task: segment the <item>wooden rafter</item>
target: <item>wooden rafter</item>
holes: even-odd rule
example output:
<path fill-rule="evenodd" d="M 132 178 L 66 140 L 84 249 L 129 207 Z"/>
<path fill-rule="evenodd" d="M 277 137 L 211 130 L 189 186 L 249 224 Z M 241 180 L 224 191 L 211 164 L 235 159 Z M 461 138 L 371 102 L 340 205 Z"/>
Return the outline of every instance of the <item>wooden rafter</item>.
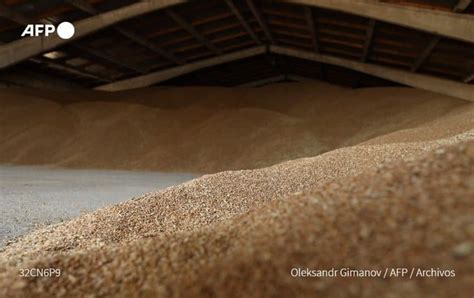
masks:
<path fill-rule="evenodd" d="M 44 59 L 32 58 L 31 61 L 32 61 L 39 64 L 45 65 L 50 68 L 56 69 L 76 75 L 83 77 L 91 78 L 101 82 L 111 82 L 111 80 L 100 76 L 94 73 L 81 69 L 61 63 Z"/>
<path fill-rule="evenodd" d="M 461 15 L 451 12 L 428 9 L 422 9 L 370 0 L 286 0 L 285 2 L 296 4 L 309 5 L 334 10 L 378 20 L 435 34 L 461 40 L 468 42 L 474 42 L 474 16 L 470 15 Z"/>
<path fill-rule="evenodd" d="M 270 52 L 277 54 L 289 56 L 338 66 L 350 69 L 381 78 L 409 86 L 434 92 L 470 101 L 474 101 L 474 85 L 471 85 L 422 74 L 420 74 L 389 67 L 361 62 L 329 55 L 319 54 L 313 52 L 277 46 L 270 46 Z"/>
<path fill-rule="evenodd" d="M 239 10 L 235 5 L 232 0 L 225 0 L 229 8 L 232 12 L 237 18 L 241 24 L 252 38 L 255 42 L 257 45 L 261 45 L 262 43 L 257 36 L 249 24 L 245 19 Z"/>
<path fill-rule="evenodd" d="M 305 76 L 293 74 L 289 74 L 285 77 L 289 80 L 299 82 L 313 82 L 317 80 L 317 79 Z"/>
<path fill-rule="evenodd" d="M 424 49 L 411 68 L 411 71 L 414 72 L 418 71 L 418 70 L 426 60 L 431 54 L 436 46 L 440 41 L 442 37 L 436 36 L 432 38 L 428 44 Z"/>
<path fill-rule="evenodd" d="M 387 22 L 404 25 L 404 26 L 471 42 L 472 36 L 472 16 L 468 15 L 456 16 L 452 13 L 441 11 L 434 12 L 427 9 L 415 9 L 373 1 L 323 0 L 295 0 L 290 2 L 330 8 L 349 13 L 382 20 Z M 21 39 L 0 47 L 0 67 L 5 67 L 41 53 L 96 31 L 133 17 L 183 2 L 175 0 L 150 0 L 139 2 L 76 22 L 76 36 L 69 40 L 60 40 L 55 36 L 45 39 Z M 466 6 L 468 1 L 464 0 L 462 5 Z"/>
<path fill-rule="evenodd" d="M 32 58 L 29 60 L 35 63 L 46 65 L 50 67 L 76 75 L 83 77 L 91 78 L 101 82 L 111 82 L 112 80 L 108 78 L 103 77 L 96 74 L 88 71 L 81 67 L 74 66 L 63 63 L 62 58 L 54 61 L 46 58 Z M 0 42 L 0 46 L 4 43 Z"/>
<path fill-rule="evenodd" d="M 220 37 L 212 40 L 213 43 L 218 43 L 232 40 L 248 35 L 244 32 L 240 32 L 233 34 L 228 34 L 230 35 Z M 173 52 L 180 53 L 196 49 L 202 47 L 202 45 L 200 44 L 192 44 L 190 45 L 177 48 L 176 47 Z M 238 44 L 234 46 L 240 46 L 240 44 Z M 254 43 L 252 40 L 250 43 Z"/>
<path fill-rule="evenodd" d="M 232 16 L 232 12 L 224 12 L 226 13 L 222 13 L 208 17 L 195 20 L 190 22 L 191 25 L 194 26 L 206 25 L 207 24 L 225 19 L 231 16 Z M 165 35 L 171 34 L 179 31 L 182 30 L 182 27 L 178 25 L 175 26 L 170 28 L 160 28 L 156 31 L 149 32 L 146 36 L 148 38 L 154 38 Z M 221 28 L 215 28 L 217 29 L 215 30 L 219 29 Z M 192 35 L 191 38 L 193 38 Z"/>
<path fill-rule="evenodd" d="M 370 51 L 373 38 L 375 29 L 376 21 L 377 20 L 371 19 L 370 18 L 366 34 L 366 38 L 361 59 L 362 62 L 366 62 L 368 58 Z"/>
<path fill-rule="evenodd" d="M 269 84 L 279 82 L 286 80 L 286 76 L 284 75 L 276 75 L 278 76 L 274 76 L 262 79 L 254 80 L 236 86 L 239 87 L 260 87 Z"/>
<path fill-rule="evenodd" d="M 119 61 L 119 59 L 113 58 L 103 53 L 89 48 L 84 46 L 80 46 L 76 44 L 72 46 L 82 51 L 88 53 L 92 55 L 108 61 L 114 64 L 140 73 L 144 73 L 144 71 L 129 64 L 124 62 Z M 19 24 L 24 25 L 28 24 L 35 23 L 35 20 L 31 19 L 16 12 L 1 4 L 0 9 L 3 13 L 5 17 L 7 15 L 10 20 Z"/>
<path fill-rule="evenodd" d="M 48 38 L 23 38 L 4 45 L 0 46 L 0 69 L 4 68 L 37 55 L 48 51 L 59 46 L 69 43 L 77 39 L 125 20 L 176 4 L 184 3 L 184 0 L 150 0 L 146 1 L 142 1 L 94 16 L 78 21 L 74 23 L 75 29 L 75 35 L 69 39 L 62 39 L 56 35 L 49 36 Z"/>
<path fill-rule="evenodd" d="M 314 51 L 307 51 L 284 47 L 276 46 L 269 46 L 270 53 L 289 56 L 318 62 L 322 65 L 326 64 L 339 66 L 406 85 L 459 98 L 470 101 L 474 101 L 474 86 L 445 79 L 438 78 L 427 75 L 414 73 L 390 67 L 365 63 L 356 60 L 315 53 Z M 265 52 L 265 47 L 258 47 L 199 61 L 188 64 L 130 79 L 105 85 L 97 89 L 112 91 L 123 90 L 148 86 L 188 73 L 211 66 L 225 63 L 261 54 Z"/>
<path fill-rule="evenodd" d="M 153 44 L 152 43 L 133 32 L 129 30 L 122 28 L 116 28 L 116 31 L 120 33 L 122 35 L 139 44 L 140 44 L 145 47 L 157 54 L 179 65 L 186 63 L 186 60 L 182 58 L 178 58 L 177 56 L 170 52 L 164 49 Z"/>
<path fill-rule="evenodd" d="M 137 88 L 146 87 L 188 73 L 192 72 L 196 70 L 237 60 L 255 56 L 265 53 L 266 49 L 264 46 L 259 46 L 242 50 L 235 52 L 214 57 L 194 62 L 164 70 L 116 82 L 115 82 L 95 88 L 98 90 L 113 91 L 117 91 Z"/>
<path fill-rule="evenodd" d="M 318 53 L 320 52 L 319 46 L 318 35 L 318 31 L 317 26 L 316 17 L 312 8 L 310 7 L 305 6 L 304 9 L 306 21 L 308 25 L 310 31 L 314 50 Z"/>
<path fill-rule="evenodd" d="M 418 59 L 416 60 L 411 69 L 412 72 L 416 72 L 423 64 L 430 55 L 441 40 L 441 36 L 433 36 L 422 52 Z M 461 13 L 468 7 L 471 2 L 471 0 L 459 0 L 455 7 L 453 9 L 454 12 Z"/>
<path fill-rule="evenodd" d="M 265 35 L 267 39 L 271 44 L 275 44 L 275 41 L 269 28 L 267 23 L 263 17 L 263 16 L 259 8 L 258 8 L 253 0 L 247 0 L 246 2 L 252 13 L 257 20 L 263 30 Z"/>
<path fill-rule="evenodd" d="M 146 39 L 127 29 L 120 27 L 115 27 L 114 30 L 120 34 L 141 45 L 147 48 L 157 54 L 177 64 L 184 64 L 185 60 L 178 58 L 174 54 L 167 51 L 155 45 Z M 79 9 L 92 15 L 96 15 L 101 12 L 96 9 L 89 3 L 82 0 L 67 0 L 70 4 Z"/>
<path fill-rule="evenodd" d="M 76 44 L 73 46 L 81 51 L 91 55 L 95 57 L 106 61 L 114 65 L 143 74 L 147 72 L 145 69 L 135 66 L 130 63 L 123 61 L 123 59 L 116 58 L 106 54 L 104 51 L 99 50 L 89 47 L 82 45 Z"/>
<path fill-rule="evenodd" d="M 195 29 L 193 25 L 187 21 L 182 17 L 175 12 L 169 9 L 167 10 L 166 11 L 167 15 L 172 19 L 181 27 L 194 37 L 197 40 L 204 45 L 216 55 L 220 55 L 222 52 L 213 44 L 205 37 Z"/>
<path fill-rule="evenodd" d="M 349 30 L 349 26 L 353 23 L 341 17 L 341 18 L 335 17 L 334 22 L 338 22 L 338 18 L 342 20 L 341 33 L 336 32 L 337 36 L 322 33 L 327 29 L 323 28 L 317 32 L 322 34 L 317 36 L 317 42 L 319 41 L 324 47 L 325 53 L 332 53 L 334 54 L 345 51 L 344 56 L 362 62 L 366 62 L 370 52 L 370 42 L 371 38 L 367 38 L 372 34 L 373 36 L 373 28 L 372 30 L 363 23 L 355 24 L 354 30 Z M 308 34 L 308 22 L 304 22 L 308 18 L 303 18 L 303 14 L 301 12 L 289 10 L 288 12 L 282 11 L 286 14 L 296 16 L 297 19 L 293 22 L 284 22 L 294 26 L 299 26 L 299 28 L 303 28 L 304 32 L 301 32 L 297 30 L 293 30 L 293 28 L 297 29 L 297 27 L 280 28 L 280 26 L 272 27 L 272 21 L 279 19 L 271 17 L 271 14 L 267 14 L 266 9 L 269 6 L 259 6 L 260 1 L 255 1 L 259 10 L 264 17 L 266 16 L 269 18 L 263 18 L 266 22 L 267 26 L 271 28 L 270 34 L 273 34 L 273 38 L 278 36 L 277 42 L 283 45 L 283 44 L 292 45 L 312 52 L 316 47 L 311 43 L 313 37 Z M 238 28 L 239 33 L 231 33 L 230 30 L 225 31 L 229 34 L 222 34 L 222 37 L 212 39 L 214 38 L 210 38 L 216 34 L 207 33 L 214 29 L 210 25 L 208 30 L 201 30 L 202 27 L 196 25 L 196 24 L 205 20 L 217 19 L 217 14 L 210 17 L 193 19 L 188 21 L 191 26 L 194 26 L 194 29 L 209 41 L 211 45 L 216 46 L 222 52 L 228 52 L 220 46 L 224 41 L 232 46 L 242 47 L 244 42 L 243 39 L 252 46 L 255 44 L 255 39 L 246 38 L 251 37 L 248 33 L 241 29 L 242 23 L 237 22 L 234 17 L 235 13 L 231 10 L 223 10 L 219 15 L 219 20 L 222 20 L 223 26 L 228 28 L 227 23 L 233 22 L 236 27 L 233 28 Z M 404 46 L 401 41 L 397 41 L 403 45 L 400 46 L 400 53 L 397 53 L 398 47 L 396 46 L 392 47 L 386 42 L 384 46 L 378 47 L 374 47 L 372 51 L 373 51 L 374 58 L 385 51 L 389 55 L 384 55 L 380 58 L 394 59 L 394 63 L 390 62 L 393 65 L 399 65 L 395 63 L 400 63 L 407 65 L 407 69 L 411 69 L 415 66 L 415 71 L 421 67 L 424 60 L 426 60 L 436 46 L 436 43 L 428 48 L 422 49 L 424 51 L 410 51 L 409 46 Z M 457 72 L 457 75 L 460 79 L 463 75 L 465 80 L 472 81 L 472 74 L 464 70 L 468 66 L 459 66 L 459 71 L 455 71 L 457 62 L 455 58 L 450 54 L 446 54 L 447 60 L 442 62 L 448 65 L 444 71 L 440 65 L 441 70 L 437 73 L 449 75 L 450 69 L 455 69 L 450 72 Z M 193 49 L 190 55 L 207 55 L 206 59 L 212 54 L 207 51 L 196 51 L 194 50 L 196 46 L 203 50 L 203 43 L 194 42 L 191 47 L 184 46 L 181 50 L 191 52 L 189 49 Z M 108 51 L 102 52 L 102 47 L 96 46 L 98 47 L 92 47 L 92 51 L 95 49 L 97 56 L 92 52 L 91 55 L 99 57 L 98 62 L 102 60 L 103 62 L 108 61 L 112 64 L 119 65 L 125 68 L 126 66 L 114 63 L 106 58 L 99 56 L 106 54 L 106 55 L 113 54 L 115 51 L 106 52 Z M 258 38 L 264 30 L 261 26 L 254 27 L 259 20 L 250 16 L 251 22 L 247 24 L 255 35 Z M 353 32 L 357 27 L 359 34 L 359 38 L 349 39 L 339 38 L 342 36 L 348 36 L 343 32 L 346 27 L 348 32 L 349 31 Z M 0 49 L 0 68 L 3 61 L 8 61 L 9 58 L 3 59 L 4 54 L 13 56 L 14 52 L 3 51 L 3 49 Z M 400 29 L 401 33 L 397 34 L 400 35 L 406 32 L 407 36 L 412 38 L 411 32 L 402 30 L 402 28 L 386 27 L 394 31 Z M 155 67 L 153 71 L 167 67 L 173 66 L 171 63 L 160 59 L 160 62 L 166 63 L 162 68 Z M 324 24 L 324 18 L 328 17 L 321 14 L 321 20 L 317 20 L 317 24 Z M 241 40 L 242 43 L 232 42 L 228 41 L 234 38 Z M 95 70 L 91 68 L 89 71 L 97 74 L 103 71 Z M 377 34 L 382 33 L 387 31 L 381 31 L 385 28 L 377 28 Z M 112 30 L 120 29 L 119 25 L 112 25 Z M 378 58 L 374 59 L 374 63 L 385 62 Z M 242 17 L 242 12 L 246 12 L 247 8 L 237 11 Z M 193 34 L 188 34 L 189 40 L 193 40 L 195 38 Z M 225 11 L 227 15 L 225 20 L 230 22 L 224 22 L 223 17 Z M 452 47 L 457 48 L 462 47 L 462 45 L 457 46 L 452 42 Z M 181 34 L 182 26 L 172 25 L 176 28 L 179 28 Z M 238 3 L 231 0 L 224 0 L 233 4 Z M 130 60 L 126 59 L 123 61 L 118 62 L 130 63 Z M 61 63 L 59 59 L 52 59 L 56 63 Z M 49 43 L 48 38 L 44 38 L 44 43 Z M 440 52 L 439 60 L 444 59 Z M 369 2 L 372 0 L 360 0 L 362 2 Z M 312 9 L 308 7 L 299 7 L 302 9 Z M 174 39 L 163 38 L 170 42 Z M 447 41 L 446 46 L 451 45 L 450 41 Z M 72 1 L 86 2 L 81 0 L 69 0 Z M 31 57 L 37 58 L 41 56 L 36 55 Z M 145 38 L 145 41 L 150 41 L 150 38 Z M 140 70 L 134 69 L 134 71 L 145 71 L 141 69 Z M 430 65 L 426 65 L 427 72 Z M 421 62 L 418 64 L 420 57 L 422 57 Z M 178 54 L 174 49 L 173 51 L 177 56 Z M 448 67 L 453 62 L 452 68 Z M 133 35 L 129 38 L 133 41 Z M 75 43 L 73 43 L 71 47 L 75 47 Z M 176 41 L 181 39 L 177 36 Z M 262 37 L 260 42 L 265 41 Z M 148 72 L 152 70 L 147 67 Z M 112 77 L 105 72 L 104 72 L 107 76 Z M 148 2 L 154 2 L 156 1 L 150 0 Z M 285 37 L 289 43 L 285 42 Z M 87 43 L 82 43 L 82 45 L 87 45 Z M 159 47 L 163 46 L 160 42 Z M 338 2 L 342 0 L 334 0 Z M 198 58 L 202 60 L 202 56 Z M 135 66 L 139 66 L 138 62 Z M 353 1 L 348 2 L 355 2 L 359 0 Z M 465 3 L 467 1 L 460 1 Z M 459 30 L 466 30 L 462 28 Z M 269 41 L 267 37 L 267 44 Z M 120 57 L 122 55 L 116 54 Z M 123 35 L 126 36 L 127 32 Z M 175 11 L 179 13 L 179 10 Z M 122 76 L 123 79 L 126 76 Z M 428 38 L 426 41 L 429 42 Z M 233 5 L 236 7 L 241 7 Z M 364 31 L 361 30 L 362 27 Z M 129 31 L 129 33 L 134 33 Z M 86 49 L 81 49 L 82 51 Z M 186 63 L 182 65 L 187 65 Z"/>

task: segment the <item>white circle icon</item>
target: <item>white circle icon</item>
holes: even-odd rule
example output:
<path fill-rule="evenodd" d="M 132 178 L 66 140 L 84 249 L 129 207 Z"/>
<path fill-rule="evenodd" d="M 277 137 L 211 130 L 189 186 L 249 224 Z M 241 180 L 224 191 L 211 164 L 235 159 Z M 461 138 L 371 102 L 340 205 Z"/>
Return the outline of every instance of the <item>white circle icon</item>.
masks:
<path fill-rule="evenodd" d="M 75 32 L 75 29 L 73 24 L 69 22 L 63 22 L 59 24 L 57 28 L 57 32 L 58 36 L 62 39 L 69 39 L 74 36 Z"/>

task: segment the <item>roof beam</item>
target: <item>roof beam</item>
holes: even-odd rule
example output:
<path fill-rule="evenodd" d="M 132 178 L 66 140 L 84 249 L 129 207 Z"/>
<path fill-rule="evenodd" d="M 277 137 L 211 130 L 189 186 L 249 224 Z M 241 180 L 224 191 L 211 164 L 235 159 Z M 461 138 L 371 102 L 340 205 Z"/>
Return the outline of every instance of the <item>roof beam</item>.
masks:
<path fill-rule="evenodd" d="M 262 43 L 257 36 L 243 16 L 239 10 L 235 5 L 232 0 L 225 0 L 227 4 L 232 12 L 237 18 L 242 25 L 248 33 L 256 43 L 257 45 L 261 45 Z"/>
<path fill-rule="evenodd" d="M 304 76 L 292 74 L 288 74 L 286 78 L 289 80 L 295 81 L 298 82 L 313 82 L 318 81 L 317 79 Z"/>
<path fill-rule="evenodd" d="M 431 54 L 436 46 L 441 40 L 441 36 L 434 36 L 430 41 L 425 48 L 422 53 L 419 57 L 415 62 L 411 69 L 412 72 L 416 72 L 422 65 Z M 457 4 L 453 9 L 454 12 L 458 12 L 458 13 L 462 12 L 468 7 L 471 2 L 471 0 L 460 0 Z"/>
<path fill-rule="evenodd" d="M 100 82 L 111 82 L 111 80 L 105 78 L 93 73 L 70 66 L 60 63 L 58 63 L 54 61 L 49 61 L 45 59 L 41 59 L 33 58 L 32 61 L 39 64 L 44 64 L 51 68 L 58 69 L 58 70 L 67 72 L 78 76 L 90 78 L 94 79 Z"/>
<path fill-rule="evenodd" d="M 470 101 L 474 101 L 474 85 L 465 84 L 422 74 L 413 73 L 389 67 L 376 65 L 317 53 L 272 45 L 269 49 L 271 53 L 279 54 L 318 62 L 323 64 L 331 64 L 361 72 L 369 75 L 378 77 L 413 87 L 447 95 Z M 266 52 L 266 48 L 262 46 L 252 48 L 199 61 L 176 67 L 113 83 L 101 86 L 95 89 L 109 91 L 117 91 L 145 87 L 204 68 L 262 54 Z M 474 76 L 469 76 L 469 80 L 474 79 Z"/>
<path fill-rule="evenodd" d="M 92 55 L 99 57 L 108 61 L 112 63 L 140 73 L 144 73 L 144 71 L 126 63 L 121 62 L 114 58 L 112 58 L 106 55 L 93 50 L 86 47 L 77 45 L 73 45 L 74 47 L 79 49 Z M 35 20 L 29 18 L 20 14 L 15 12 L 4 5 L 0 5 L 0 9 L 2 9 L 6 16 L 8 16 L 10 20 L 17 23 L 21 25 L 25 25 L 31 23 L 35 23 Z"/>
<path fill-rule="evenodd" d="M 474 85 L 471 85 L 425 75 L 410 72 L 388 67 L 365 63 L 348 59 L 325 55 L 312 52 L 277 46 L 270 46 L 270 51 L 276 54 L 285 55 L 308 60 L 335 65 L 393 81 L 409 86 L 434 92 L 462 99 L 470 101 L 474 101 Z"/>
<path fill-rule="evenodd" d="M 309 29 L 310 29 L 313 46 L 314 50 L 318 53 L 320 52 L 318 38 L 317 27 L 316 22 L 316 18 L 312 8 L 308 6 L 304 7 L 305 16 Z"/>
<path fill-rule="evenodd" d="M 196 30 L 192 24 L 188 22 L 183 18 L 179 15 L 171 10 L 166 10 L 166 12 L 170 18 L 171 18 L 179 25 L 185 30 L 189 33 L 197 40 L 204 45 L 216 55 L 220 55 L 222 53 L 219 49 L 200 33 Z"/>
<path fill-rule="evenodd" d="M 113 29 L 120 34 L 141 45 L 147 48 L 153 52 L 177 64 L 183 64 L 186 62 L 182 59 L 178 58 L 173 54 L 155 45 L 146 39 L 140 36 L 129 30 L 125 29 L 121 27 L 117 27 Z M 96 9 L 89 3 L 82 0 L 67 0 L 70 4 L 79 9 L 92 15 L 96 15 L 101 13 Z"/>
<path fill-rule="evenodd" d="M 75 29 L 75 34 L 71 39 L 65 40 L 60 38 L 57 34 L 44 38 L 23 38 L 0 46 L 0 69 L 12 65 L 29 58 L 50 50 L 107 27 L 119 22 L 138 16 L 160 9 L 173 5 L 185 2 L 184 0 L 149 0 L 147 1 L 142 1 L 114 10 L 84 19 L 74 23 Z"/>
<path fill-rule="evenodd" d="M 271 44 L 275 44 L 275 42 L 271 32 L 266 21 L 264 19 L 259 8 L 258 8 L 253 0 L 247 0 L 246 2 L 255 18 L 256 18 L 258 22 L 262 28 L 267 39 Z"/>
<path fill-rule="evenodd" d="M 41 57 L 42 58 L 33 58 L 29 60 L 35 63 L 45 65 L 48 67 L 56 69 L 76 75 L 89 78 L 94 79 L 100 82 L 112 82 L 112 80 L 88 71 L 83 68 L 65 64 L 65 63 Z M 4 43 L 0 43 L 0 45 Z"/>
<path fill-rule="evenodd" d="M 270 78 L 261 79 L 253 81 L 238 85 L 237 87 L 260 87 L 269 84 L 283 81 L 287 78 L 286 77 L 285 75 L 277 75 L 279 76 L 268 77 Z"/>
<path fill-rule="evenodd" d="M 470 15 L 462 15 L 450 12 L 428 9 L 423 9 L 412 7 L 386 3 L 370 0 L 287 0 L 284 2 L 308 5 L 344 12 L 391 23 L 424 31 L 438 35 L 444 36 L 469 42 L 474 42 L 474 16 Z"/>
<path fill-rule="evenodd" d="M 97 87 L 96 90 L 112 91 L 116 91 L 132 89 L 150 86 L 157 83 L 165 81 L 172 78 L 211 66 L 218 65 L 237 60 L 259 55 L 265 53 L 266 49 L 264 46 L 258 46 L 256 47 L 247 49 L 206 59 L 200 61 L 194 62 L 168 69 L 128 79 Z"/>
<path fill-rule="evenodd" d="M 332 9 L 368 17 L 409 27 L 470 42 L 474 42 L 474 17 L 470 15 L 462 15 L 446 12 L 407 7 L 367 0 L 287 0 L 287 2 L 310 5 Z M 185 2 L 184 0 L 149 0 L 140 2 L 79 21 L 75 23 L 76 33 L 74 37 L 68 40 L 62 40 L 57 35 L 46 38 L 25 38 L 0 46 L 0 68 L 3 68 L 44 52 L 119 22 L 166 7 Z M 246 0 L 251 3 L 255 6 L 251 0 Z"/>
<path fill-rule="evenodd" d="M 370 51 L 373 38 L 375 29 L 376 20 L 372 19 L 370 19 L 366 33 L 366 38 L 363 50 L 363 53 L 361 58 L 361 62 L 366 62 L 368 58 Z"/>

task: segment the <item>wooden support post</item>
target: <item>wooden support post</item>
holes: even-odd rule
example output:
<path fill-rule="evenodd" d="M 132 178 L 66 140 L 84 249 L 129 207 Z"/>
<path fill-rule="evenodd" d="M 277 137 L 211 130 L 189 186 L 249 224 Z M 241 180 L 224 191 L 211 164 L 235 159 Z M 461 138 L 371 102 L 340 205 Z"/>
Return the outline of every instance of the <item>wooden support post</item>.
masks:
<path fill-rule="evenodd" d="M 363 50 L 363 53 L 361 58 L 361 62 L 366 62 L 370 53 L 371 46 L 374 34 L 376 22 L 376 20 L 370 18 L 366 34 L 366 38 Z"/>
<path fill-rule="evenodd" d="M 316 19 L 315 14 L 312 8 L 310 7 L 304 7 L 305 16 L 308 26 L 310 30 L 313 46 L 314 50 L 318 53 L 320 52 L 318 38 L 318 32 Z"/>

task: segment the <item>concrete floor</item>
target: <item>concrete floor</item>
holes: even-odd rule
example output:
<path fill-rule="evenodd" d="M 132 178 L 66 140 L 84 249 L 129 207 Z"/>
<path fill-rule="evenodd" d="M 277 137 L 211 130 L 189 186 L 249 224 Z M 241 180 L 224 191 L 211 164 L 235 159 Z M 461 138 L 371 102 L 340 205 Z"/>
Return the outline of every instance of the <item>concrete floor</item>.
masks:
<path fill-rule="evenodd" d="M 4 246 L 8 240 L 26 233 L 31 230 L 44 225 L 55 223 L 75 217 L 83 213 L 89 212 L 110 204 L 121 202 L 150 191 L 154 191 L 195 178 L 198 175 L 188 174 L 150 172 L 93 170 L 80 170 L 58 169 L 39 167 L 0 166 L 0 247 Z"/>

